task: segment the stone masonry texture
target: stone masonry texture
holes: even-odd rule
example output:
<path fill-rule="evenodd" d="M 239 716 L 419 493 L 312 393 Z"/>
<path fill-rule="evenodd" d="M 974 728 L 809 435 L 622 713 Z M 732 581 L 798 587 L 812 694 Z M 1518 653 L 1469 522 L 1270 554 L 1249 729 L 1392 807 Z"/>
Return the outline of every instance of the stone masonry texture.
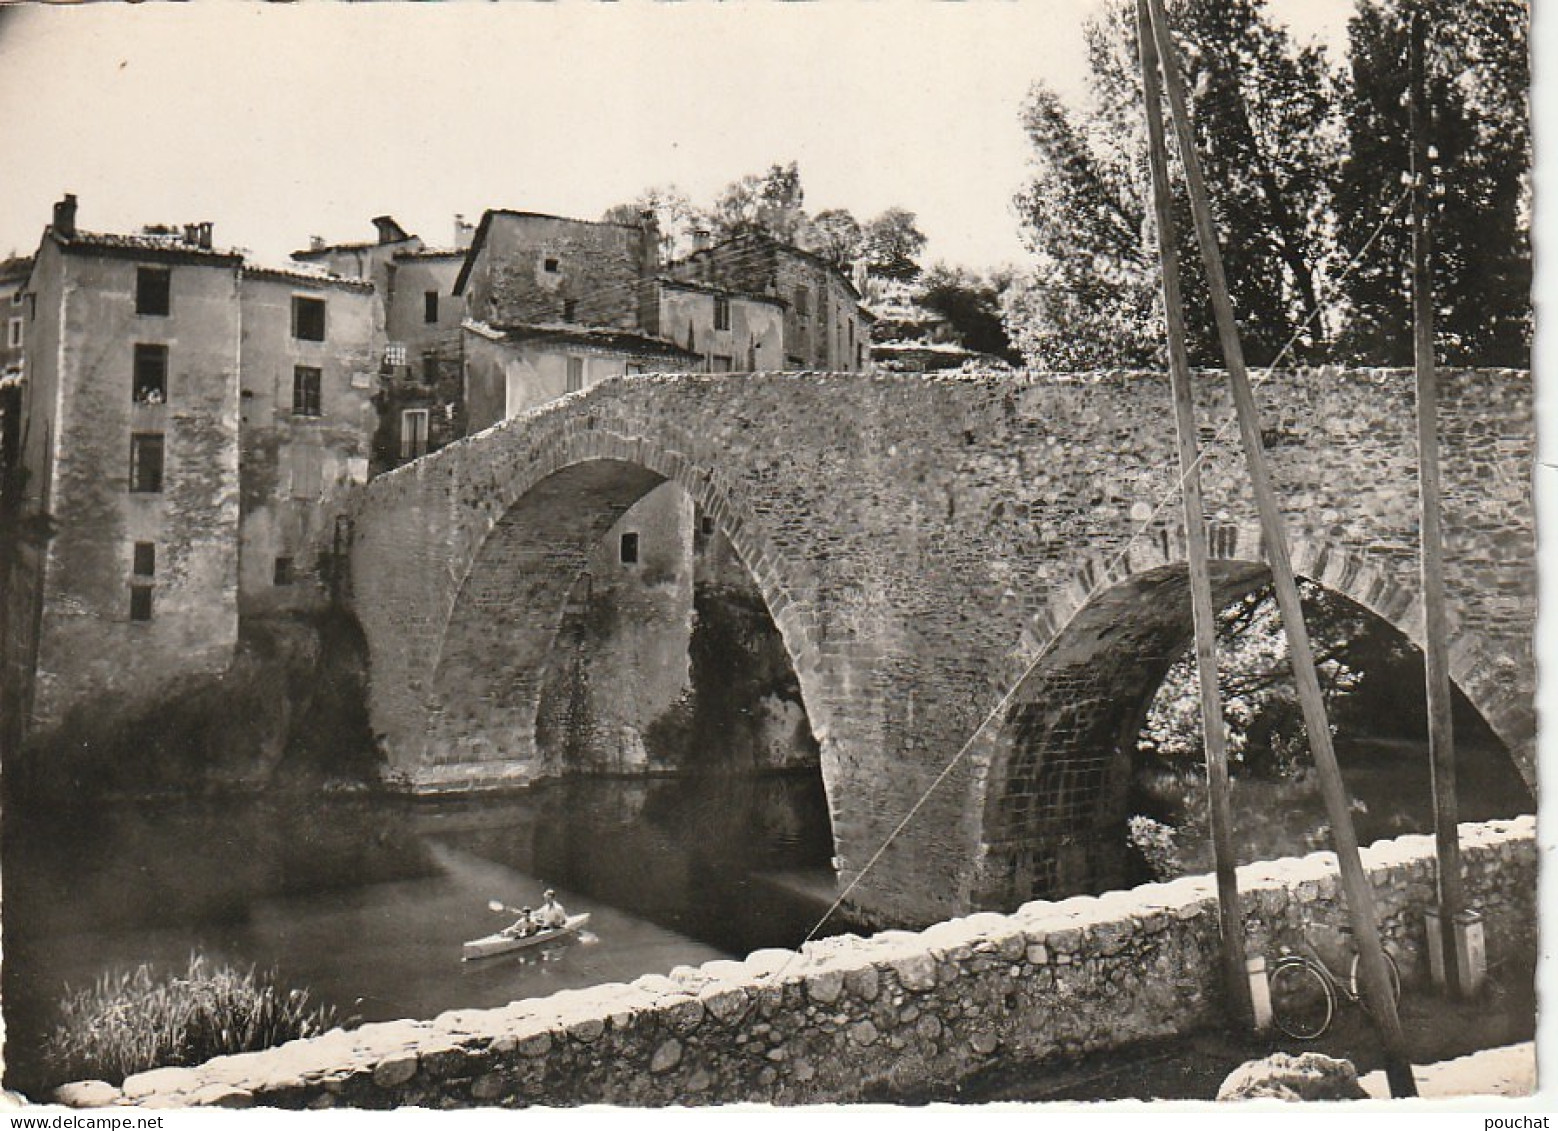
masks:
<path fill-rule="evenodd" d="M 765 949 L 741 961 L 719 961 L 485 1010 L 451 1010 L 431 1020 L 372 1024 L 266 1050 L 130 1076 L 119 1089 L 99 1081 L 67 1085 L 57 1098 L 74 1106 L 454 1108 L 554 1106 L 861 1102 L 934 1083 L 945 1088 L 990 1067 L 1056 1060 L 1202 1030 L 1222 1022 L 1218 919 L 1214 879 L 1202 875 L 1108 894 L 1024 904 L 1011 915 L 979 913 L 913 933 L 889 930 L 866 939 L 848 935 L 807 944 L 798 952 Z M 1334 962 L 1337 928 L 1346 921 L 1333 853 L 1247 865 L 1238 874 L 1247 952 L 1270 959 L 1305 938 Z M 1462 826 L 1463 868 L 1469 898 L 1483 912 L 1491 964 L 1532 949 L 1537 918 L 1535 818 Z M 1410 836 L 1376 843 L 1364 852 L 1385 947 L 1400 963 L 1408 996 L 1428 985 L 1424 910 L 1435 905 L 1433 838 Z"/>
<path fill-rule="evenodd" d="M 785 643 L 820 750 L 841 882 L 863 919 L 904 924 L 1117 885 L 1124 840 L 1124 788 L 1135 734 L 1160 677 L 1191 639 L 1168 384 L 1163 375 L 1113 372 L 1083 375 L 762 373 L 746 375 L 645 375 L 614 379 L 498 425 L 372 482 L 357 517 L 352 566 L 356 609 L 370 646 L 370 715 L 395 775 L 419 790 L 468 789 L 520 784 L 536 777 L 535 713 L 568 595 L 598 540 L 642 495 L 669 479 L 712 519 L 752 576 Z M 1414 640 L 1420 639 L 1413 380 L 1407 371 L 1281 372 L 1260 386 L 1264 440 L 1299 573 L 1371 610 Z M 1529 782 L 1534 777 L 1534 544 L 1530 484 L 1533 442 L 1530 375 L 1511 371 L 1442 371 L 1440 380 L 1452 678 L 1505 742 Z M 1218 601 L 1229 600 L 1265 579 L 1261 538 L 1221 374 L 1197 378 L 1203 442 L 1224 431 L 1203 466 Z M 916 818 L 901 837 L 888 835 L 923 796 Z"/>

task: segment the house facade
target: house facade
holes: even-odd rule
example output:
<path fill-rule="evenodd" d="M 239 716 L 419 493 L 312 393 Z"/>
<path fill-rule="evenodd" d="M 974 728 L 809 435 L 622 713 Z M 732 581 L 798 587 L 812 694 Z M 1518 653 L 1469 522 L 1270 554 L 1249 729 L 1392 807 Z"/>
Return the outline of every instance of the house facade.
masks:
<path fill-rule="evenodd" d="M 470 320 L 464 325 L 464 352 L 466 369 L 465 414 L 472 433 L 611 377 L 644 372 L 679 372 L 697 368 L 699 356 L 666 341 L 633 331 L 560 323 L 520 324 L 501 329 Z"/>
<path fill-rule="evenodd" d="M 664 268 L 669 277 L 739 294 L 764 295 L 785 303 L 783 363 L 766 366 L 772 368 L 859 372 L 869 367 L 869 315 L 862 310 L 860 293 L 842 271 L 818 256 L 759 234 L 745 234 L 696 251 Z"/>
<path fill-rule="evenodd" d="M 652 316 L 646 308 L 653 296 L 649 286 L 658 270 L 659 231 L 650 219 L 637 226 L 507 210 L 487 210 L 478 225 L 454 289 L 466 301 L 465 316 L 494 327 L 544 323 L 650 330 Z"/>
<path fill-rule="evenodd" d="M 23 357 L 26 325 L 24 308 L 25 302 L 25 284 L 32 267 L 31 257 L 15 257 L 0 261 L 0 321 L 4 322 L 4 335 L 0 339 L 0 377 L 19 371 Z"/>
<path fill-rule="evenodd" d="M 291 270 L 245 267 L 240 281 L 241 349 L 239 615 L 318 608 L 329 600 L 346 548 L 347 530 L 336 521 L 346 511 L 350 490 L 368 480 L 372 442 L 379 421 L 375 406 L 383 339 L 378 298 L 370 282 Z"/>
<path fill-rule="evenodd" d="M 214 248 L 209 223 L 126 235 L 82 231 L 76 224 L 76 200 L 68 196 L 56 205 L 23 288 L 26 336 L 18 469 L 6 506 L 11 529 L 20 533 L 8 558 L 3 622 L 9 749 L 29 730 L 59 725 L 78 709 L 112 713 L 116 704 L 147 702 L 192 676 L 222 672 L 233 657 L 242 616 L 275 608 L 319 607 L 329 596 L 318 578 L 319 554 L 330 549 L 347 487 L 366 478 L 381 327 L 371 284 L 313 274 L 248 267 L 241 253 Z"/>
<path fill-rule="evenodd" d="M 710 372 L 750 372 L 784 367 L 786 302 L 774 296 L 742 294 L 696 282 L 662 276 L 654 279 L 655 313 L 654 329 L 695 357 L 695 368 Z"/>
<path fill-rule="evenodd" d="M 316 236 L 309 248 L 292 252 L 293 261 L 371 283 L 378 297 L 386 335 L 380 364 L 379 421 L 370 456 L 370 472 L 375 475 L 435 450 L 465 434 L 463 345 L 461 332 L 465 303 L 453 290 L 474 232 L 461 216 L 455 216 L 453 247 L 431 247 L 388 215 L 372 220 L 379 238 L 371 242 L 329 244 Z"/>

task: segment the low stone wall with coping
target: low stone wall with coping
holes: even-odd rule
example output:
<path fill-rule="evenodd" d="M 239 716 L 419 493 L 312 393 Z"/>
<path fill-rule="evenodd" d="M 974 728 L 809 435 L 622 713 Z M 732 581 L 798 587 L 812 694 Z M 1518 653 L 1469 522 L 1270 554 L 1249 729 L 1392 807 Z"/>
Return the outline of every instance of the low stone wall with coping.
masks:
<path fill-rule="evenodd" d="M 788 1104 L 891 1099 L 896 1093 L 948 1087 L 996 1064 L 1062 1058 L 1215 1026 L 1222 1020 L 1215 885 L 1210 877 L 1193 877 L 1104 895 L 1024 904 L 1015 914 L 977 914 L 919 931 L 829 938 L 793 951 L 763 950 L 742 961 L 720 961 L 486 1010 L 451 1010 L 432 1020 L 378 1023 L 188 1068 L 166 1068 L 131 1076 L 119 1089 L 97 1081 L 67 1085 L 57 1098 L 73 1106 L 476 1107 L 706 1104 L 744 1101 Z M 1535 948 L 1537 857 L 1533 816 L 1461 827 L 1467 897 L 1484 914 L 1490 965 Z M 1334 853 L 1319 853 L 1240 868 L 1248 954 L 1269 957 L 1305 935 L 1322 952 L 1344 918 Z M 1434 903 L 1433 839 L 1415 834 L 1365 849 L 1386 947 L 1398 959 L 1409 987 L 1427 982 L 1423 910 Z"/>

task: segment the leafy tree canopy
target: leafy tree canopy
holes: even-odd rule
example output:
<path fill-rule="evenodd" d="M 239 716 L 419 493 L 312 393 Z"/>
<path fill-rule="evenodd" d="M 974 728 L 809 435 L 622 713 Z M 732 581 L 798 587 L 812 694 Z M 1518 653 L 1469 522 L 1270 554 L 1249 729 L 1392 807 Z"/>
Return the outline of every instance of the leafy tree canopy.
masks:
<path fill-rule="evenodd" d="M 1436 327 L 1441 360 L 1454 364 L 1528 365 L 1531 321 L 1527 7 L 1521 0 L 1475 0 L 1447 9 L 1411 0 L 1362 0 L 1350 25 L 1347 64 L 1334 68 L 1317 47 L 1299 45 L 1270 17 L 1265 0 L 1178 0 L 1169 6 L 1191 99 L 1198 153 L 1205 171 L 1246 354 L 1254 365 L 1282 359 L 1400 364 L 1411 360 L 1408 230 L 1401 183 L 1408 166 L 1407 90 L 1411 14 L 1420 7 L 1425 30 L 1427 87 L 1424 110 L 1440 173 L 1434 225 Z M 1032 365 L 1047 368 L 1161 364 L 1164 335 L 1145 146 L 1133 2 L 1113 0 L 1086 29 L 1092 82 L 1087 103 L 1069 107 L 1043 82 L 1032 87 L 1021 117 L 1032 147 L 1032 175 L 1015 202 L 1033 261 L 1002 297 L 1008 332 Z M 1175 214 L 1193 362 L 1220 364 L 1193 232 L 1177 174 Z"/>
<path fill-rule="evenodd" d="M 1532 324 L 1531 287 L 1528 8 L 1518 0 L 1469 0 L 1451 8 L 1421 5 L 1426 131 L 1435 152 L 1431 227 L 1436 343 L 1440 360 L 1450 364 L 1528 366 Z M 1401 180 L 1410 166 L 1409 98 L 1412 12 L 1420 7 L 1409 0 L 1363 0 L 1349 25 L 1350 59 L 1336 86 L 1346 121 L 1347 155 L 1341 166 L 1335 204 L 1341 256 L 1359 260 L 1340 287 L 1347 307 L 1344 357 L 1383 364 L 1407 364 L 1412 360 L 1411 303 L 1411 239 Z M 1380 230 L 1383 215 L 1398 218 Z"/>
<path fill-rule="evenodd" d="M 1264 0 L 1181 0 L 1170 9 L 1180 40 L 1198 140 L 1218 219 L 1236 312 L 1244 325 L 1246 354 L 1254 364 L 1270 363 L 1291 337 L 1302 354 L 1312 354 L 1324 341 L 1326 326 L 1304 321 L 1319 302 L 1325 260 L 1329 170 L 1335 166 L 1335 126 L 1324 59 L 1316 49 L 1299 47 L 1267 14 Z M 1093 81 L 1089 103 L 1074 109 L 1042 82 L 1032 88 L 1021 118 L 1033 149 L 1033 176 L 1016 200 L 1024 236 L 1035 260 L 1007 300 L 1008 330 L 1035 366 L 1151 365 L 1161 360 L 1163 331 L 1133 3 L 1115 0 L 1085 29 Z M 1218 356 L 1187 207 L 1181 191 L 1175 210 L 1193 361 L 1214 364 Z"/>

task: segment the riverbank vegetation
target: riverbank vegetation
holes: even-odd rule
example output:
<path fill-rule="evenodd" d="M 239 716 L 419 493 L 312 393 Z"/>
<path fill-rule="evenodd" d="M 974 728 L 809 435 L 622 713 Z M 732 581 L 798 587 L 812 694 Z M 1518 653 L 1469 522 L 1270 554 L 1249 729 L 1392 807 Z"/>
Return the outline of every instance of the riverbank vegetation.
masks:
<path fill-rule="evenodd" d="M 383 761 L 369 726 L 366 709 L 367 648 L 360 628 L 349 612 L 334 608 L 317 613 L 246 618 L 231 662 L 224 672 L 184 679 L 154 699 L 132 699 L 107 693 L 77 708 L 54 729 L 34 737 L 6 770 L 7 797 L 30 802 L 77 802 L 105 798 L 187 796 L 275 789 L 362 788 L 378 784 Z"/>
<path fill-rule="evenodd" d="M 1422 653 L 1389 624 L 1345 598 L 1304 580 L 1300 588 L 1331 729 L 1353 808 L 1354 823 L 1360 842 L 1433 829 L 1426 749 L 1427 724 Z M 1235 601 L 1218 614 L 1218 658 L 1230 777 L 1235 855 L 1244 862 L 1331 848 L 1329 819 L 1320 796 L 1279 615 L 1269 585 Z M 1127 835 L 1136 855 L 1141 880 L 1212 871 L 1198 679 L 1193 653 L 1188 650 L 1166 675 L 1137 739 L 1137 763 Z M 1534 803 L 1505 747 L 1458 691 L 1454 703 L 1461 819 L 1482 820 L 1530 812 Z"/>
<path fill-rule="evenodd" d="M 216 1056 L 262 1049 L 298 1038 L 318 1035 L 337 1025 L 334 1008 L 311 1002 L 308 990 L 278 986 L 274 972 L 258 973 L 215 963 L 196 953 L 181 974 L 159 975 L 145 963 L 130 971 L 104 972 L 92 986 L 67 993 L 60 1005 L 60 1020 L 44 1044 L 45 1088 L 76 1080 L 97 1079 L 118 1085 L 129 1075 L 157 1067 L 199 1064 Z"/>

